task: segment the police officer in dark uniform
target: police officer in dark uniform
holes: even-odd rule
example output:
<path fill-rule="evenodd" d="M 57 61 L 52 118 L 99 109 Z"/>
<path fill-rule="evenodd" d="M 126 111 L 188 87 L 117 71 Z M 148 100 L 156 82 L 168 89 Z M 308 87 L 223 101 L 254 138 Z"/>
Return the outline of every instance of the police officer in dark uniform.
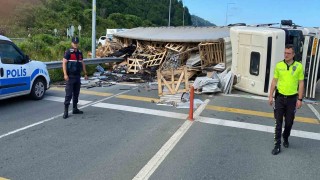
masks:
<path fill-rule="evenodd" d="M 78 49 L 79 39 L 78 37 L 74 37 L 73 36 L 71 46 L 72 44 L 72 48 L 68 49 L 65 53 L 63 60 L 63 68 L 64 78 L 66 81 L 66 86 L 65 90 L 66 94 L 64 104 L 64 112 L 63 117 L 64 119 L 68 118 L 68 109 L 70 104 L 71 98 L 73 101 L 73 109 L 72 113 L 75 114 L 83 114 L 83 111 L 80 111 L 77 107 L 78 99 L 80 91 L 81 83 L 81 73 L 83 70 L 85 77 L 85 79 L 88 79 L 87 74 L 85 63 L 84 64 L 82 52 Z"/>
<path fill-rule="evenodd" d="M 289 148 L 289 143 L 288 139 L 290 135 L 291 129 L 294 121 L 296 109 L 301 108 L 304 89 L 304 80 L 303 67 L 301 63 L 293 60 L 294 54 L 295 56 L 293 45 L 289 44 L 285 47 L 284 60 L 277 63 L 274 72 L 274 77 L 270 89 L 269 100 L 269 104 L 272 105 L 273 103 L 273 95 L 275 91 L 275 104 L 274 108 L 275 124 L 274 147 L 271 153 L 275 155 L 279 154 L 281 150 L 281 135 L 282 131 L 283 117 L 285 117 L 285 125 L 284 130 L 282 135 L 284 140 L 283 145 L 285 148 Z"/>

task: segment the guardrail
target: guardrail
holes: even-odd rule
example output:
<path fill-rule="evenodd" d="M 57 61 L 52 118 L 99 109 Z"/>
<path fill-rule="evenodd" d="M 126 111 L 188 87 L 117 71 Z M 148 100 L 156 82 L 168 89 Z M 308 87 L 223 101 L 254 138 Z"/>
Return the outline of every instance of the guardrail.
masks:
<path fill-rule="evenodd" d="M 85 64 L 88 65 L 93 64 L 97 64 L 113 62 L 120 62 L 124 61 L 124 58 L 114 57 L 107 57 L 105 58 L 98 58 L 88 59 L 84 59 Z M 52 61 L 50 62 L 44 62 L 47 66 L 48 71 L 50 69 L 57 69 L 62 68 L 62 61 Z"/>

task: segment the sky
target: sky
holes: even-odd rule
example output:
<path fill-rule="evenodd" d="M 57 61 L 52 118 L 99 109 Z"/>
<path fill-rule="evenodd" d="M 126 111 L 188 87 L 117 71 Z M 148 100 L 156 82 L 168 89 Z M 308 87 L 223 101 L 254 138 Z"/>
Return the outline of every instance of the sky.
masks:
<path fill-rule="evenodd" d="M 320 0 L 182 0 L 184 5 L 188 7 L 190 14 L 196 15 L 217 25 L 222 26 L 227 24 L 238 23 L 244 23 L 252 25 L 260 24 L 273 23 L 279 23 L 283 20 L 291 19 L 296 25 L 307 27 L 320 27 L 320 16 L 319 14 Z"/>

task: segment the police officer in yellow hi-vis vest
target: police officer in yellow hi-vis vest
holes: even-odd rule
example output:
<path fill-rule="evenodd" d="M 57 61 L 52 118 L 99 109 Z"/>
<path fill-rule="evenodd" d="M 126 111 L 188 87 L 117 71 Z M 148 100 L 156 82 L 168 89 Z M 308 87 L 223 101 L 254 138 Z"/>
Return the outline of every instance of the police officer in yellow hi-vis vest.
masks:
<path fill-rule="evenodd" d="M 295 54 L 294 50 L 293 45 L 289 44 L 285 46 L 284 60 L 277 63 L 274 72 L 274 77 L 271 84 L 269 98 L 269 104 L 272 105 L 273 103 L 273 95 L 275 91 L 275 103 L 274 110 L 275 122 L 274 149 L 272 150 L 272 154 L 275 155 L 279 154 L 281 150 L 281 136 L 282 130 L 283 116 L 285 119 L 285 125 L 283 133 L 283 146 L 288 149 L 289 145 L 289 141 L 288 140 L 295 116 L 296 109 L 299 109 L 302 105 L 302 101 L 304 89 L 304 80 L 303 67 L 301 63 L 294 60 L 293 58 Z"/>
<path fill-rule="evenodd" d="M 85 77 L 85 79 L 88 79 L 87 74 L 85 63 L 84 64 L 82 52 L 78 49 L 79 39 L 78 37 L 74 37 L 73 36 L 71 46 L 72 44 L 72 48 L 68 49 L 65 53 L 62 66 L 63 68 L 64 78 L 66 82 L 66 87 L 65 89 L 66 93 L 64 105 L 64 112 L 63 117 L 64 119 L 68 118 L 68 108 L 70 104 L 71 98 L 73 101 L 73 109 L 72 113 L 75 114 L 83 114 L 83 111 L 80 111 L 77 107 L 78 99 L 80 91 L 81 83 L 81 73 L 83 70 Z"/>

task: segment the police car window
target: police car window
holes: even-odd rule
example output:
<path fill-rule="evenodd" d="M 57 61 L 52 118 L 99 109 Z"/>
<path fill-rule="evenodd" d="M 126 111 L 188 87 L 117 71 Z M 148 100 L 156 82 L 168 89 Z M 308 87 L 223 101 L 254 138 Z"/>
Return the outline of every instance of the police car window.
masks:
<path fill-rule="evenodd" d="M 16 49 L 12 44 L 2 43 L 0 45 L 0 54 L 1 62 L 4 64 L 22 64 L 24 62 L 24 58 L 23 57 Z"/>

